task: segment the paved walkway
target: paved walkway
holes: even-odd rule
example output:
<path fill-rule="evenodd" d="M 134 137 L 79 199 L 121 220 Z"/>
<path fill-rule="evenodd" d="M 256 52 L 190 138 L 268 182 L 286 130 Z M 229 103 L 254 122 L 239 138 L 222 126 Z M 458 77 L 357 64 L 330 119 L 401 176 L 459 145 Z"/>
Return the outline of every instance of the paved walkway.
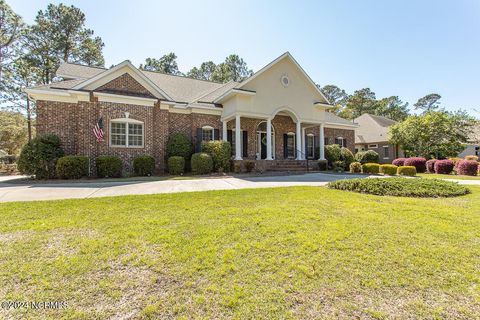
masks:
<path fill-rule="evenodd" d="M 184 180 L 139 181 L 97 182 L 49 183 L 9 183 L 12 177 L 0 177 L 0 202 L 46 200 L 77 198 L 90 198 L 110 196 L 168 193 L 219 190 L 227 190 L 251 188 L 263 188 L 297 186 L 324 186 L 330 181 L 347 178 L 366 177 L 347 174 L 339 174 L 311 173 L 310 174 L 275 176 L 263 176 L 239 178 L 238 177 L 212 178 Z M 480 180 L 451 180 L 461 184 L 480 185 Z"/>

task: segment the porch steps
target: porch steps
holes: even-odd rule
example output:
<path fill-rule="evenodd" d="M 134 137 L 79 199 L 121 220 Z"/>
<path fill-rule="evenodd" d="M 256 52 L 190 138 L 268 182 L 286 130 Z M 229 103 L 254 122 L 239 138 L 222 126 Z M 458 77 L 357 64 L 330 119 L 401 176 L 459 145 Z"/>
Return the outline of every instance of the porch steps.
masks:
<path fill-rule="evenodd" d="M 307 170 L 307 162 L 303 160 L 276 160 L 274 164 L 273 162 L 268 169 L 268 171 L 274 171 L 293 172 L 303 172 Z"/>

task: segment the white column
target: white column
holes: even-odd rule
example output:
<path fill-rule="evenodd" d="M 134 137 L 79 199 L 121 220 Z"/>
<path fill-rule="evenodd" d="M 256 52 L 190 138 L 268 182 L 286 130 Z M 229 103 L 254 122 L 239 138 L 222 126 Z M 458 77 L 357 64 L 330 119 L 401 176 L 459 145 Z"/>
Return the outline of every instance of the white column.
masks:
<path fill-rule="evenodd" d="M 301 148 L 302 144 L 301 129 L 301 122 L 299 121 L 297 121 L 296 126 L 296 143 L 297 155 L 296 160 L 302 160 Z"/>
<path fill-rule="evenodd" d="M 227 121 L 223 121 L 222 124 L 223 124 L 222 129 L 222 140 L 226 142 L 227 140 L 228 142 L 227 129 Z"/>
<path fill-rule="evenodd" d="M 302 128 L 301 133 L 302 131 L 302 136 L 301 134 L 302 140 L 302 150 L 303 154 L 301 154 L 302 160 L 306 160 L 306 145 L 305 132 L 305 128 Z"/>
<path fill-rule="evenodd" d="M 271 119 L 269 118 L 267 119 L 266 128 L 266 133 L 267 137 L 266 141 L 267 145 L 267 151 L 266 160 L 273 160 L 272 155 L 272 132 L 271 127 L 272 129 L 271 123 Z"/>
<path fill-rule="evenodd" d="M 319 144 L 319 150 L 320 148 L 319 156 L 319 160 L 325 160 L 324 147 L 325 147 L 324 144 L 325 139 L 324 138 L 324 124 L 320 124 Z"/>
<path fill-rule="evenodd" d="M 238 115 L 236 115 L 235 122 L 235 160 L 242 160 L 241 147 L 241 129 L 240 116 Z"/>

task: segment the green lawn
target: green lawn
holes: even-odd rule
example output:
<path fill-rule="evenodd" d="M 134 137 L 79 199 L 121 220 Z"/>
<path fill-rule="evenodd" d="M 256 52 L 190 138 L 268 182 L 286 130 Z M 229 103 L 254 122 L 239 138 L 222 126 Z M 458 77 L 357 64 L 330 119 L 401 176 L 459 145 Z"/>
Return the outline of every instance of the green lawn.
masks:
<path fill-rule="evenodd" d="M 457 175 L 449 174 L 451 175 L 443 174 L 436 174 L 422 173 L 417 174 L 417 175 L 423 178 L 440 179 L 448 179 L 467 180 L 480 180 L 480 176 L 473 176 Z"/>
<path fill-rule="evenodd" d="M 477 318 L 480 312 L 480 187 L 471 187 L 472 194 L 456 198 L 440 199 L 395 198 L 358 194 L 318 187 L 287 188 L 225 191 L 4 204 L 0 204 L 0 300 L 41 301 L 67 301 L 68 307 L 63 310 L 0 311 L 0 317 L 104 319 L 109 318 L 248 318 L 399 318 Z"/>

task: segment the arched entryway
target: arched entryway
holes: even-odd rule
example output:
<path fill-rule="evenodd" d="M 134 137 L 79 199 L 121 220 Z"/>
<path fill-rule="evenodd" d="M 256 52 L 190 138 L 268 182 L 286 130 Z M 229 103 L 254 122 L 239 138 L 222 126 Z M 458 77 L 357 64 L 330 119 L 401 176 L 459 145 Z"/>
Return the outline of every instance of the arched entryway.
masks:
<path fill-rule="evenodd" d="M 256 159 L 258 160 L 267 158 L 267 123 L 266 121 L 262 121 L 257 125 L 256 134 Z M 272 126 L 271 134 L 272 140 L 271 138 L 272 152 L 272 157 L 275 158 L 275 129 L 273 125 Z"/>

